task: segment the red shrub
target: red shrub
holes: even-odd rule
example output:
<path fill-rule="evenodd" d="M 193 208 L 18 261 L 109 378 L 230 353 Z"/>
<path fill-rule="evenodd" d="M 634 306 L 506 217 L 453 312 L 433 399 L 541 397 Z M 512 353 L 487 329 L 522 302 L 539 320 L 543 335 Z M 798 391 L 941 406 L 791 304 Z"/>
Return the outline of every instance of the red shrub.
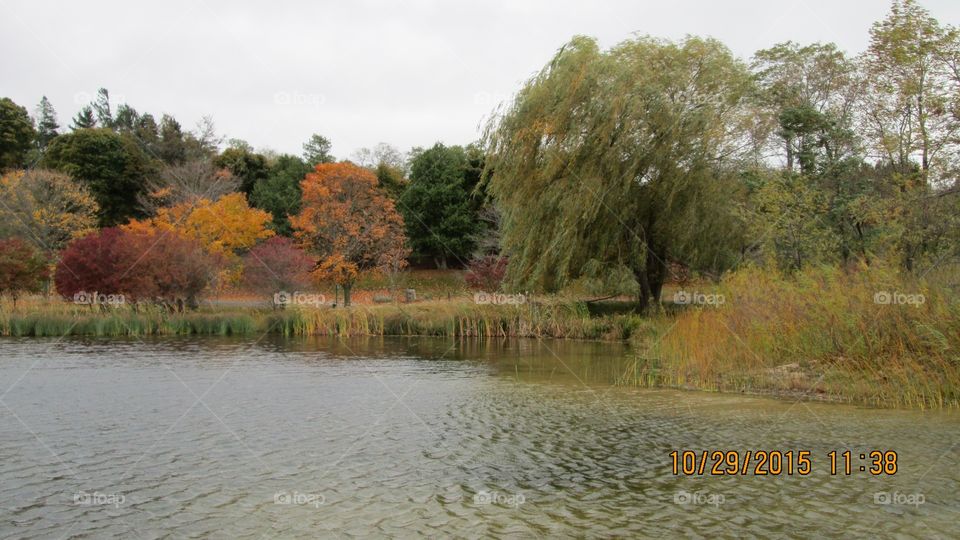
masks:
<path fill-rule="evenodd" d="M 487 291 L 497 291 L 506 273 L 508 258 L 504 256 L 488 255 L 481 258 L 472 260 L 468 267 L 464 277 L 468 285 L 472 288 Z"/>
<path fill-rule="evenodd" d="M 83 293 L 96 293 L 114 295 L 122 293 L 120 279 L 123 273 L 123 258 L 120 252 L 120 239 L 124 233 L 116 228 L 106 228 L 70 242 L 62 252 L 54 273 L 55 286 L 58 293 L 66 298 L 74 298 Z"/>
<path fill-rule="evenodd" d="M 289 238 L 274 236 L 252 248 L 244 258 L 243 283 L 252 290 L 265 293 L 276 293 L 280 291 L 292 292 L 307 285 L 310 281 L 309 273 L 315 267 L 315 260 L 294 244 Z"/>
<path fill-rule="evenodd" d="M 199 242 L 181 236 L 174 232 L 127 232 L 114 228 L 107 228 L 72 242 L 65 249 L 55 271 L 56 290 L 65 297 L 77 299 L 81 293 L 120 296 L 127 301 L 155 301 L 167 304 L 185 302 L 194 305 L 198 296 L 216 276 L 222 262 L 220 258 L 207 252 Z"/>
<path fill-rule="evenodd" d="M 121 282 L 121 291 L 133 301 L 157 301 L 163 303 L 177 303 L 184 302 L 194 307 L 200 294 L 213 282 L 224 263 L 222 257 L 209 253 L 199 241 L 187 238 L 174 232 L 153 231 L 148 233 L 125 233 L 121 239 L 120 250 L 125 274 Z"/>

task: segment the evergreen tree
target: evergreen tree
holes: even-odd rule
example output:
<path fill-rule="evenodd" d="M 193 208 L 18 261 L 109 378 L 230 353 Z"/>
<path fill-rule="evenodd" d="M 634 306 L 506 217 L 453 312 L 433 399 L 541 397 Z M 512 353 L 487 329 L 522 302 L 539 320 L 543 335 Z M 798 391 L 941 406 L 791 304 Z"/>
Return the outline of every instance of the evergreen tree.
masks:
<path fill-rule="evenodd" d="M 402 190 L 398 205 L 404 216 L 408 238 L 416 256 L 426 259 L 432 259 L 438 268 L 446 268 L 451 260 L 465 265 L 476 245 L 474 239 L 483 226 L 477 214 L 483 199 L 472 195 L 483 167 L 472 162 L 477 150 L 468 150 L 458 146 L 446 147 L 438 142 L 434 147 L 419 153 L 411 161 L 410 181 Z M 400 190 L 395 187 L 394 194 Z"/>
<path fill-rule="evenodd" d="M 73 119 L 71 129 L 75 131 L 81 129 L 88 129 L 96 127 L 96 121 L 93 110 L 90 106 L 84 106 Z"/>
<path fill-rule="evenodd" d="M 35 137 L 33 123 L 26 109 L 18 105 L 9 98 L 1 98 L 0 103 L 0 171 L 7 168 L 19 168 L 24 165 L 31 143 Z"/>
<path fill-rule="evenodd" d="M 303 148 L 303 157 L 305 162 L 312 167 L 320 163 L 331 163 L 336 160 L 330 153 L 332 145 L 329 139 L 319 134 L 313 134 L 308 142 L 304 143 Z"/>
<path fill-rule="evenodd" d="M 159 130 L 159 157 L 166 163 L 172 165 L 176 165 L 184 163 L 186 159 L 186 146 L 184 140 L 184 135 L 181 125 L 174 117 L 164 114 L 161 119 Z"/>
<path fill-rule="evenodd" d="M 105 88 L 100 88 L 97 93 L 97 97 L 95 101 L 92 105 L 93 110 L 96 115 L 97 121 L 101 127 L 114 128 L 114 122 L 110 104 L 109 91 Z"/>
<path fill-rule="evenodd" d="M 255 183 L 250 198 L 252 204 L 256 207 L 270 212 L 273 217 L 272 229 L 282 235 L 289 236 L 292 232 L 288 216 L 298 214 L 301 209 L 301 189 L 300 182 L 313 169 L 297 156 L 281 155 L 271 167 L 266 178 Z"/>
<path fill-rule="evenodd" d="M 127 131 L 131 132 L 135 131 L 139 121 L 139 114 L 134 108 L 125 103 L 118 106 L 114 123 L 114 128 L 119 131 Z"/>
<path fill-rule="evenodd" d="M 56 111 L 46 96 L 43 96 L 37 108 L 36 133 L 36 145 L 41 151 L 45 149 L 51 140 L 59 134 L 58 130 L 60 126 L 57 120 Z"/>

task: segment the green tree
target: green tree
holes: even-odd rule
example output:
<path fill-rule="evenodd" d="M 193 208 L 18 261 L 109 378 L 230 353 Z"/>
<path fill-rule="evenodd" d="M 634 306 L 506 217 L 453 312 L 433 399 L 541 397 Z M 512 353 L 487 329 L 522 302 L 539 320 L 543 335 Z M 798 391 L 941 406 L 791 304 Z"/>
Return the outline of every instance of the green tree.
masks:
<path fill-rule="evenodd" d="M 765 258 L 774 258 L 782 268 L 797 269 L 811 263 L 840 261 L 846 264 L 853 256 L 869 262 L 874 244 L 878 192 L 868 178 L 860 139 L 856 134 L 854 114 L 860 94 L 860 82 L 855 63 L 833 44 L 801 45 L 787 41 L 756 53 L 752 66 L 758 84 L 757 113 L 766 129 L 761 135 L 785 162 L 784 175 L 765 170 L 761 175 L 763 185 L 752 192 L 750 223 L 756 240 L 766 251 Z M 762 234 L 766 227 L 770 228 L 767 235 Z"/>
<path fill-rule="evenodd" d="M 187 149 L 181 125 L 174 117 L 164 114 L 161 119 L 159 128 L 158 157 L 165 163 L 169 165 L 178 165 L 182 164 L 186 161 L 187 153 Z"/>
<path fill-rule="evenodd" d="M 753 115 L 744 98 L 752 91 L 750 74 L 725 46 L 714 40 L 691 37 L 677 43 L 645 37 L 628 40 L 603 53 L 592 38 L 578 37 L 563 47 L 539 74 L 530 79 L 503 114 L 493 120 L 486 133 L 488 188 L 501 212 L 503 252 L 509 257 L 508 280 L 513 286 L 554 291 L 589 268 L 628 268 L 637 280 L 641 307 L 659 299 L 670 261 L 677 260 L 693 268 L 723 268 L 736 260 L 730 234 L 737 231 L 729 195 L 736 192 L 736 175 L 745 135 L 753 130 Z"/>
<path fill-rule="evenodd" d="M 762 143 L 779 149 L 789 171 L 793 171 L 797 163 L 806 174 L 814 173 L 818 165 L 825 166 L 838 162 L 858 152 L 857 141 L 853 134 L 854 105 L 860 94 L 855 63 L 834 45 L 817 43 L 803 46 L 790 41 L 755 53 L 752 67 L 758 86 L 756 113 L 760 119 Z"/>
<path fill-rule="evenodd" d="M 100 126 L 113 129 L 114 125 L 114 121 L 110 102 L 109 91 L 105 88 L 100 88 L 97 93 L 96 99 L 91 105 L 97 121 Z"/>
<path fill-rule="evenodd" d="M 7 97 L 0 99 L 0 171 L 10 168 L 18 168 L 23 166 L 28 152 L 35 136 L 33 123 L 26 109 L 18 105 Z"/>
<path fill-rule="evenodd" d="M 330 153 L 332 145 L 329 139 L 319 134 L 313 134 L 309 140 L 303 144 L 303 159 L 311 167 L 321 163 L 332 163 L 336 160 Z"/>
<path fill-rule="evenodd" d="M 138 126 L 140 116 L 136 109 L 125 103 L 118 105 L 114 120 L 114 130 L 135 133 Z"/>
<path fill-rule="evenodd" d="M 125 223 L 129 218 L 142 216 L 137 202 L 143 194 L 148 178 L 156 173 L 156 166 L 132 138 L 115 133 L 107 128 L 82 129 L 58 137 L 50 144 L 42 162 L 44 166 L 58 170 L 85 184 L 96 200 L 100 208 L 99 219 L 101 226 L 110 226 Z"/>
<path fill-rule="evenodd" d="M 222 152 L 214 161 L 216 166 L 228 169 L 236 177 L 240 179 L 240 190 L 248 196 L 252 193 L 257 183 L 266 179 L 270 170 L 264 155 L 253 152 L 248 145 L 239 145 L 231 140 L 231 146 Z"/>
<path fill-rule="evenodd" d="M 297 156 L 284 154 L 278 157 L 270 169 L 266 178 L 256 183 L 250 198 L 252 205 L 256 207 L 270 212 L 273 217 L 271 228 L 280 235 L 289 236 L 293 233 L 288 216 L 300 213 L 301 203 L 301 190 L 300 183 L 312 168 Z"/>
<path fill-rule="evenodd" d="M 96 127 L 96 121 L 93 110 L 90 106 L 83 106 L 72 121 L 71 130 L 75 131 L 81 129 L 90 129 Z"/>
<path fill-rule="evenodd" d="M 158 156 L 160 152 L 160 146 L 159 127 L 153 115 L 146 113 L 137 118 L 137 124 L 133 132 L 135 137 L 143 146 L 148 155 L 153 156 Z"/>
<path fill-rule="evenodd" d="M 36 146 L 41 152 L 44 151 L 52 139 L 58 135 L 59 125 L 57 118 L 56 111 L 46 96 L 43 96 L 37 108 L 36 131 Z"/>
<path fill-rule="evenodd" d="M 439 143 L 419 154 L 411 162 L 410 180 L 399 199 L 398 206 L 403 214 L 409 240 L 415 255 L 422 258 L 433 259 L 438 268 L 446 268 L 451 259 L 465 265 L 475 247 L 475 237 L 483 225 L 478 216 L 478 212 L 482 198 L 473 194 L 480 176 L 470 174 L 470 163 L 465 148 L 458 146 L 448 147 Z"/>
<path fill-rule="evenodd" d="M 870 44 L 863 57 L 865 91 L 862 106 L 861 131 L 865 133 L 874 155 L 890 172 L 885 181 L 891 194 L 886 216 L 888 229 L 895 232 L 891 239 L 903 267 L 909 271 L 925 269 L 959 249 L 955 242 L 957 226 L 956 177 L 960 164 L 960 82 L 957 76 L 956 51 L 960 50 L 960 36 L 955 28 L 942 25 L 914 0 L 895 0 L 886 18 L 874 24 L 870 33 Z"/>
<path fill-rule="evenodd" d="M 958 48 L 958 35 L 955 29 L 944 27 L 914 0 L 895 0 L 887 18 L 874 24 L 870 32 L 870 45 L 863 58 L 866 84 L 864 126 L 878 157 L 896 165 L 904 172 L 911 170 L 911 162 L 917 163 L 926 181 L 938 183 L 955 167 L 960 147 L 960 117 L 957 113 L 960 100 L 950 53 Z"/>

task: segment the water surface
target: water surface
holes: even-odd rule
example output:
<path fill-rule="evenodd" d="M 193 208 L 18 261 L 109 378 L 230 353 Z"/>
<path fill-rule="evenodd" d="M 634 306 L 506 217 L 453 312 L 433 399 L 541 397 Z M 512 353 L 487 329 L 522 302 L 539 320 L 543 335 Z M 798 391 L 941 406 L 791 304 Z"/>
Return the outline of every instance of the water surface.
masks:
<path fill-rule="evenodd" d="M 614 385 L 629 364 L 629 351 L 621 344 L 546 341 L 458 342 L 441 339 L 268 339 L 255 340 L 217 338 L 0 340 L 0 530 L 0 536 L 13 538 L 202 537 L 240 538 L 429 536 L 590 537 L 628 536 L 779 537 L 960 537 L 960 417 L 957 413 L 874 410 L 854 407 L 692 392 L 645 390 Z M 805 450 L 813 453 L 810 476 L 673 476 L 670 451 L 681 450 Z M 898 451 L 898 472 L 892 476 L 874 477 L 859 470 L 859 454 L 876 449 Z M 854 474 L 831 476 L 827 452 L 852 450 Z"/>

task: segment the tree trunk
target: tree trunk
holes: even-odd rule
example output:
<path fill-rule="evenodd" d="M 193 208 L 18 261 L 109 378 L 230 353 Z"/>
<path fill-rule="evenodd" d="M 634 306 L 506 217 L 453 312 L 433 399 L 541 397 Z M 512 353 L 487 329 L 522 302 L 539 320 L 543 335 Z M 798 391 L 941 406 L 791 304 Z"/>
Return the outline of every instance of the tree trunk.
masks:
<path fill-rule="evenodd" d="M 343 305 L 346 307 L 350 307 L 351 303 L 350 295 L 351 291 L 352 285 L 343 285 Z"/>
<path fill-rule="evenodd" d="M 645 312 L 650 302 L 651 292 L 646 270 L 642 268 L 638 270 L 634 270 L 634 273 L 640 286 L 640 291 L 638 300 L 639 302 L 639 308 L 641 313 Z"/>
<path fill-rule="evenodd" d="M 648 275 L 647 280 L 649 287 L 651 300 L 656 303 L 660 302 L 663 285 L 667 276 L 667 272 L 666 255 L 662 253 L 658 253 L 654 260 L 648 261 L 647 270 Z"/>

